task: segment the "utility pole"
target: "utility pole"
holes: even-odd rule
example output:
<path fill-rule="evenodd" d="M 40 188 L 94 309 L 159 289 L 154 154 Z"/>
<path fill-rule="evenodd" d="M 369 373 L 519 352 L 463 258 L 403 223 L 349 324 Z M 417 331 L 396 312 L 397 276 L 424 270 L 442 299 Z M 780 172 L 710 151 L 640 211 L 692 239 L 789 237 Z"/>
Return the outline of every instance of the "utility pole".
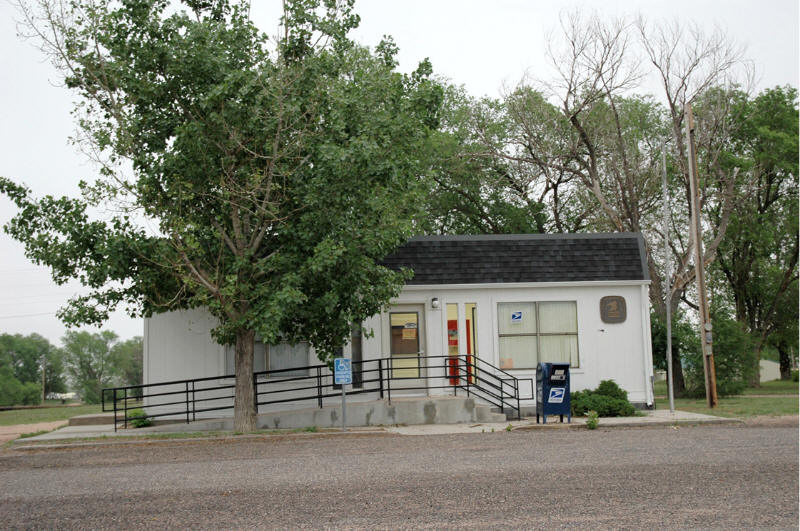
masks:
<path fill-rule="evenodd" d="M 47 354 L 43 353 L 42 358 L 42 385 L 41 400 L 41 404 L 43 405 L 45 404 L 46 394 L 45 388 L 46 380 L 46 355 Z"/>
<path fill-rule="evenodd" d="M 671 304 L 671 289 L 670 284 L 671 276 L 669 240 L 669 222 L 667 177 L 666 166 L 666 141 L 662 139 L 662 176 L 663 210 L 664 250 L 665 270 L 665 295 L 666 317 L 666 352 L 668 393 L 670 412 L 674 413 L 675 409 L 674 402 L 673 376 L 671 319 L 672 315 Z"/>
<path fill-rule="evenodd" d="M 708 407 L 713 408 L 717 406 L 717 396 L 715 370 L 712 346 L 712 326 L 709 313 L 704 274 L 704 267 L 701 224 L 699 186 L 694 138 L 694 119 L 690 104 L 686 103 L 685 107 L 689 173 L 691 201 L 692 206 L 690 231 L 694 242 L 695 257 L 694 255 L 696 281 L 698 296 L 698 313 L 700 328 L 700 335 L 704 365 L 706 397 Z"/>

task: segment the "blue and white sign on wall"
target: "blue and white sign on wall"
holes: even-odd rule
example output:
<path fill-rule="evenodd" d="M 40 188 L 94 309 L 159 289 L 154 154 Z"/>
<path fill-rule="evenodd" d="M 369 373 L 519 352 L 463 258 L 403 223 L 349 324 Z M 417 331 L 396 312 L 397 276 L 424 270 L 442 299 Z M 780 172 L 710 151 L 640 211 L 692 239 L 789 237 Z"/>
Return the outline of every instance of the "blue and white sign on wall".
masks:
<path fill-rule="evenodd" d="M 523 317 L 523 312 L 521 311 L 514 311 L 512 312 L 511 313 L 511 323 L 514 324 L 518 324 L 522 323 Z"/>
<path fill-rule="evenodd" d="M 347 384 L 352 384 L 352 371 L 351 360 L 346 358 L 334 358 L 334 383 L 338 385 Z"/>
<path fill-rule="evenodd" d="M 551 388 L 548 399 L 548 403 L 563 403 L 565 392 L 565 388 Z M 563 417 L 562 420 L 563 423 Z"/>

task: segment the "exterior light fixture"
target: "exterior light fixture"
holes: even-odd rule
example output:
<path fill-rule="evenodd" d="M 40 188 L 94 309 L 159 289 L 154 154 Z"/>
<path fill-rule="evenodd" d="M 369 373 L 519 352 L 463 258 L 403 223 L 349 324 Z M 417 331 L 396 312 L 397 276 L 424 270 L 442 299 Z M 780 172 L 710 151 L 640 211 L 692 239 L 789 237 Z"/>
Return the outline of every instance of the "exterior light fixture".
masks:
<path fill-rule="evenodd" d="M 431 300 L 431 306 L 433 309 L 437 309 L 440 307 L 440 303 L 438 298 L 437 297 L 433 297 Z"/>

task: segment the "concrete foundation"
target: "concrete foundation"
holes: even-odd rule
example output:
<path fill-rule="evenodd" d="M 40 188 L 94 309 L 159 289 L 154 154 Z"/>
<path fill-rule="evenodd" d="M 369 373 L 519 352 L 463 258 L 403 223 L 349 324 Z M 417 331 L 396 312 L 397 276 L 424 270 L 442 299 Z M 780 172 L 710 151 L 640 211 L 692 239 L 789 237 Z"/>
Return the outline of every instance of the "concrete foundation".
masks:
<path fill-rule="evenodd" d="M 351 427 L 411 425 L 507 422 L 506 414 L 493 412 L 490 406 L 476 403 L 473 398 L 459 397 L 438 397 L 436 398 L 419 398 L 395 399 L 390 403 L 386 400 L 351 402 L 346 403 L 346 426 Z M 312 427 L 323 428 L 336 428 L 342 425 L 342 414 L 341 405 L 329 405 L 322 408 L 296 409 L 258 414 L 257 425 L 259 429 L 287 429 Z M 210 431 L 233 430 L 233 418 L 199 420 L 192 423 L 194 428 Z M 160 426 L 160 431 L 185 431 L 186 423 L 175 422 L 174 424 Z"/>

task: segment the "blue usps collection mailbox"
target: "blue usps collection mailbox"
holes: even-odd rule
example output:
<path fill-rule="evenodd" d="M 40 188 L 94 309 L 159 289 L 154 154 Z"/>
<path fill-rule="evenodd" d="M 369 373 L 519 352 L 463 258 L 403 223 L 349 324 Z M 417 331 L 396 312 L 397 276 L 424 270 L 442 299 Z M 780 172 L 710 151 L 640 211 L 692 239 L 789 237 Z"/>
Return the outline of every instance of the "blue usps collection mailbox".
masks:
<path fill-rule="evenodd" d="M 569 418 L 567 423 L 571 423 L 570 384 L 569 363 L 538 363 L 536 374 L 536 415 L 538 424 L 541 415 L 544 424 L 548 415 L 559 415 L 562 423 L 565 415 Z"/>

